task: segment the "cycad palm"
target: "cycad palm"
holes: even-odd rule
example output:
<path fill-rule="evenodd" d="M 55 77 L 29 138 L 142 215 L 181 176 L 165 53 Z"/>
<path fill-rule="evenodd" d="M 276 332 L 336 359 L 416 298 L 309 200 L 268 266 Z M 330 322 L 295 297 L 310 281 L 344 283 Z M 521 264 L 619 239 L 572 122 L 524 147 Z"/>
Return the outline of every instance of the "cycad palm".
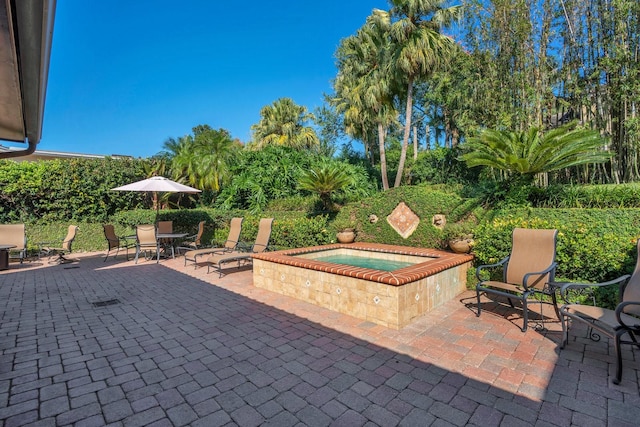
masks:
<path fill-rule="evenodd" d="M 293 100 L 289 98 L 280 98 L 271 105 L 263 107 L 260 112 L 261 118 L 260 122 L 252 126 L 253 136 L 253 146 L 257 148 L 262 148 L 267 145 L 278 145 L 299 148 L 311 148 L 319 145 L 319 139 L 313 128 L 306 125 L 307 121 L 315 119 L 312 113 L 308 113 L 306 107 L 295 104 Z"/>
<path fill-rule="evenodd" d="M 318 194 L 323 204 L 325 210 L 331 210 L 332 206 L 332 202 L 331 198 L 333 193 L 341 190 L 352 182 L 351 178 L 342 166 L 332 163 L 327 162 L 309 169 L 303 172 L 299 180 L 299 188 L 305 190 Z"/>
<path fill-rule="evenodd" d="M 460 156 L 469 167 L 480 166 L 486 166 L 507 172 L 510 176 L 515 174 L 532 176 L 538 173 L 549 172 L 589 163 L 602 163 L 611 158 L 611 153 L 603 150 L 605 144 L 603 139 L 597 131 L 576 128 L 576 123 L 571 123 L 543 134 L 538 128 L 533 127 L 527 131 L 518 132 L 491 130 L 484 130 L 479 136 L 469 138 L 465 144 L 466 154 Z"/>

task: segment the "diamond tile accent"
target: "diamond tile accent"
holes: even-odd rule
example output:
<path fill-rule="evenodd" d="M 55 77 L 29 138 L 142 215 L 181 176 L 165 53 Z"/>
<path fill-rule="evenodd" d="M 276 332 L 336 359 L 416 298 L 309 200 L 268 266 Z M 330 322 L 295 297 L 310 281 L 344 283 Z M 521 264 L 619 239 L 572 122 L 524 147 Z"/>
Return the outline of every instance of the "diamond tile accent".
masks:
<path fill-rule="evenodd" d="M 339 296 L 342 292 L 341 288 L 336 288 L 336 292 Z"/>
<path fill-rule="evenodd" d="M 374 303 L 377 304 L 380 302 L 380 298 L 376 295 L 373 299 Z"/>
<path fill-rule="evenodd" d="M 419 218 L 404 202 L 400 202 L 396 207 L 391 214 L 387 216 L 387 221 L 396 232 L 402 237 L 406 239 L 415 231 L 420 222 Z"/>
<path fill-rule="evenodd" d="M 281 274 L 280 278 L 282 282 L 283 281 L 287 278 L 286 277 L 285 274 Z"/>
<path fill-rule="evenodd" d="M 418 301 L 419 301 L 420 297 L 419 294 L 416 294 L 415 296 L 415 300 Z"/>
<path fill-rule="evenodd" d="M 305 283 L 305 287 L 309 288 L 311 285 L 310 279 L 309 281 L 308 279 Z"/>

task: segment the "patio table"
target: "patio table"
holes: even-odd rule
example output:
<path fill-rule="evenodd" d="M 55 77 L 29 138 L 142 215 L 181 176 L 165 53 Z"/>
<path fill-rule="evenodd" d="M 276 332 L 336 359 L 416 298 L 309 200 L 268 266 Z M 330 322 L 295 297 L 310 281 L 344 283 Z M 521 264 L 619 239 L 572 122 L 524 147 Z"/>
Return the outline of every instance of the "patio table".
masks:
<path fill-rule="evenodd" d="M 0 244 L 0 270 L 7 270 L 9 267 L 9 249 L 12 249 L 17 247 L 16 245 L 8 244 Z"/>
<path fill-rule="evenodd" d="M 159 241 L 164 240 L 169 241 L 168 245 L 171 249 L 171 257 L 175 259 L 175 253 L 174 244 L 176 240 L 188 236 L 188 233 L 156 233 L 156 237 Z M 165 251 L 165 256 L 167 250 L 166 246 L 163 246 Z"/>

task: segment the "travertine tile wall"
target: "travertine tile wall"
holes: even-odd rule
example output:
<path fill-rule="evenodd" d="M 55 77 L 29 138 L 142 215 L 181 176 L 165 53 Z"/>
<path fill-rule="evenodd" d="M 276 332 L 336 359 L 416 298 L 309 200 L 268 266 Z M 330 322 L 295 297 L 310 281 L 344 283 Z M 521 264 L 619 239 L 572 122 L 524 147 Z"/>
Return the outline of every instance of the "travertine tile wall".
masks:
<path fill-rule="evenodd" d="M 254 285 L 268 290 L 299 299 L 342 313 L 347 314 L 391 328 L 399 329 L 409 324 L 412 320 L 451 299 L 466 289 L 466 274 L 471 265 L 470 261 L 456 266 L 419 280 L 402 285 L 396 286 L 349 277 L 256 259 L 254 259 Z"/>

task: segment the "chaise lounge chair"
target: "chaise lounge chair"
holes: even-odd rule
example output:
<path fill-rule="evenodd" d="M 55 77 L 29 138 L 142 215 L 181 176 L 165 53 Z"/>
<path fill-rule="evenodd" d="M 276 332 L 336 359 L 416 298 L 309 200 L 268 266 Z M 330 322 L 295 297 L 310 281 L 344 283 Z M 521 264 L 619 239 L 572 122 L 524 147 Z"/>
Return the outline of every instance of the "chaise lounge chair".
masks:
<path fill-rule="evenodd" d="M 560 309 L 563 336 L 560 348 L 564 348 L 568 342 L 569 332 L 569 319 L 574 323 L 582 323 L 587 326 L 588 337 L 594 341 L 599 341 L 601 337 L 595 330 L 610 338 L 613 342 L 616 360 L 616 374 L 613 383 L 620 384 L 622 374 L 622 363 L 621 344 L 628 344 L 633 346 L 640 347 L 638 339 L 640 335 L 640 240 L 636 242 L 637 250 L 637 256 L 636 265 L 631 275 L 624 275 L 614 280 L 598 284 L 568 283 L 563 284 L 561 288 L 561 294 L 566 303 Z M 589 292 L 601 287 L 619 285 L 620 302 L 614 309 L 610 309 L 579 303 L 568 302 L 570 290 L 576 290 L 580 293 Z M 592 360 L 603 359 L 600 354 Z M 629 336 L 626 340 L 622 339 L 625 335 Z M 579 346 L 585 348 L 584 343 Z"/>
<path fill-rule="evenodd" d="M 236 250 L 239 243 L 239 239 L 242 227 L 243 218 L 237 217 L 231 219 L 229 233 L 227 239 L 222 247 L 208 248 L 195 249 L 185 252 L 184 259 L 184 264 L 186 267 L 188 261 L 194 262 L 194 268 L 197 268 L 198 264 L 198 258 L 216 253 L 232 252 L 232 251 Z"/>
<path fill-rule="evenodd" d="M 211 268 L 212 268 L 218 271 L 219 277 L 223 277 L 222 268 L 225 264 L 236 262 L 239 267 L 248 263 L 252 262 L 252 254 L 266 251 L 269 247 L 269 242 L 272 229 L 273 218 L 264 218 L 260 220 L 257 237 L 254 243 L 248 252 L 236 251 L 221 253 L 215 253 L 209 256 L 207 260 L 207 273 L 209 273 Z"/>

